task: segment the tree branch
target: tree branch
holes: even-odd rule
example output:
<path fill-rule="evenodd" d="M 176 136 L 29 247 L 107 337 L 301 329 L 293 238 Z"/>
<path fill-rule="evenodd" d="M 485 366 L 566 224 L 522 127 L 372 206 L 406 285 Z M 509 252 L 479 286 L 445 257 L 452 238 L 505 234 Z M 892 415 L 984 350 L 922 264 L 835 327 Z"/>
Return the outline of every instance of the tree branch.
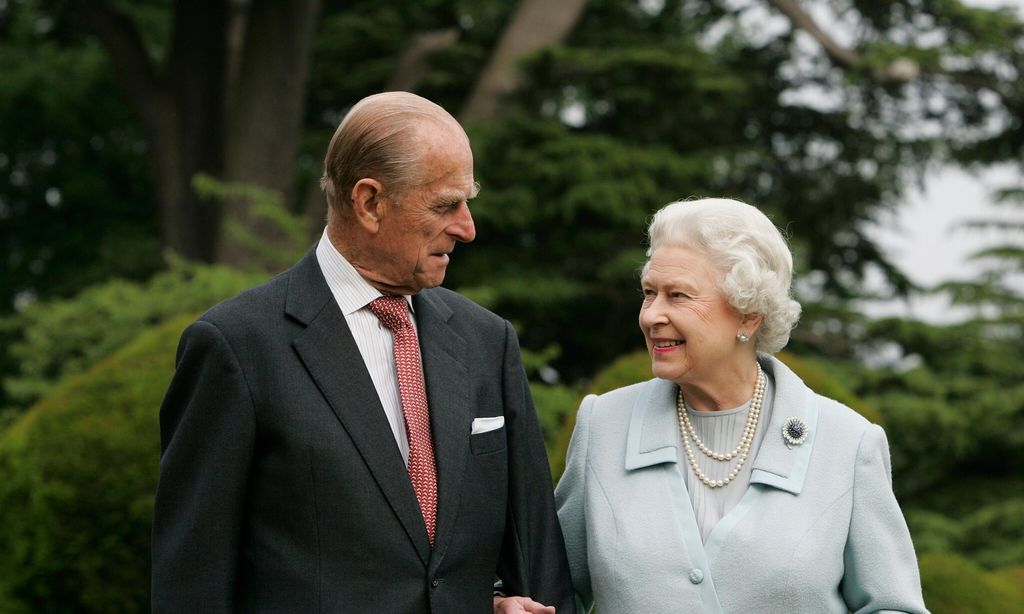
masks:
<path fill-rule="evenodd" d="M 547 46 L 561 43 L 571 31 L 583 13 L 588 0 L 561 0 L 555 3 L 548 0 L 520 0 L 519 4 L 465 105 L 459 115 L 460 121 L 467 122 L 492 117 L 497 113 L 500 99 L 515 90 L 521 80 L 517 64 L 525 55 Z"/>
<path fill-rule="evenodd" d="M 72 5 L 85 24 L 92 30 L 108 53 L 115 70 L 116 77 L 130 104 L 152 134 L 158 123 L 158 99 L 161 86 L 156 70 L 145 49 L 140 34 L 130 18 L 102 3 L 88 0 L 73 0 Z"/>
<path fill-rule="evenodd" d="M 453 44 L 459 39 L 460 33 L 457 27 L 449 28 L 422 33 L 414 37 L 410 43 L 399 57 L 395 68 L 386 86 L 386 91 L 413 91 L 427 68 L 427 60 L 430 55 Z"/>
<path fill-rule="evenodd" d="M 804 31 L 817 41 L 830 59 L 837 65 L 845 69 L 853 69 L 861 60 L 861 56 L 854 51 L 846 48 L 841 45 L 819 26 L 812 16 L 803 10 L 796 0 L 766 0 L 789 19 L 793 27 Z M 883 68 L 876 69 L 872 74 L 873 79 L 882 84 L 905 83 L 916 79 L 920 73 L 920 68 L 914 60 L 904 57 L 895 59 Z"/>
<path fill-rule="evenodd" d="M 798 3 L 793 0 L 766 0 L 787 17 L 795 28 L 803 30 L 818 42 L 833 61 L 845 68 L 852 68 L 860 59 L 856 53 L 843 47 L 817 25 L 814 19 L 800 7 Z"/>

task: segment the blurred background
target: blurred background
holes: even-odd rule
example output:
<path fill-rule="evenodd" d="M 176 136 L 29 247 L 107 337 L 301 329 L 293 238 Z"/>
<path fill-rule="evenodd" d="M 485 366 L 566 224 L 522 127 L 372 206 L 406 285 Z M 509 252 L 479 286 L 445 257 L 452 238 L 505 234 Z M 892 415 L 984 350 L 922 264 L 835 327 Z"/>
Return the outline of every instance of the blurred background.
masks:
<path fill-rule="evenodd" d="M 636 321 L 645 224 L 657 208 L 680 197 L 729 196 L 758 205 L 786 232 L 796 257 L 798 296 L 806 311 L 783 357 L 816 391 L 837 398 L 886 428 L 892 450 L 894 486 L 912 531 L 929 606 L 935 612 L 1008 612 L 1024 608 L 1024 84 L 1024 28 L 1020 3 L 947 0 L 86 0 L 0 0 L 0 612 L 147 612 L 150 519 L 158 469 L 158 406 L 172 374 L 177 335 L 207 307 L 286 268 L 310 248 L 323 228 L 325 208 L 317 183 L 329 138 L 347 109 L 364 95 L 387 89 L 414 90 L 453 111 L 471 135 L 482 192 L 473 205 L 479 238 L 458 248 L 445 284 L 510 319 L 519 332 L 556 479 L 581 396 L 651 377 Z"/>

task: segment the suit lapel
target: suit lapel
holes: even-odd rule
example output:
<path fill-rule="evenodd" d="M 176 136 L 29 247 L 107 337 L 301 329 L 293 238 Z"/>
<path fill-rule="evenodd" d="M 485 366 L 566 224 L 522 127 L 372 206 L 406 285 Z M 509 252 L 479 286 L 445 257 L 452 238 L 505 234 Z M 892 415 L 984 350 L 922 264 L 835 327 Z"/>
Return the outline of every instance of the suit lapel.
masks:
<path fill-rule="evenodd" d="M 373 384 L 351 332 L 322 275 L 313 251 L 292 272 L 289 281 L 286 313 L 307 326 L 293 341 L 293 346 L 337 417 L 351 438 L 394 512 L 399 519 L 425 565 L 431 554 L 424 524 L 407 471 Z"/>
<path fill-rule="evenodd" d="M 413 297 L 423 363 L 425 383 L 430 410 L 438 479 L 438 517 L 434 548 L 436 564 L 443 555 L 453 533 L 452 527 L 456 519 L 469 443 L 473 413 L 469 400 L 469 374 L 465 363 L 466 341 L 452 330 L 448 323 L 453 314 L 450 308 L 429 289 Z"/>

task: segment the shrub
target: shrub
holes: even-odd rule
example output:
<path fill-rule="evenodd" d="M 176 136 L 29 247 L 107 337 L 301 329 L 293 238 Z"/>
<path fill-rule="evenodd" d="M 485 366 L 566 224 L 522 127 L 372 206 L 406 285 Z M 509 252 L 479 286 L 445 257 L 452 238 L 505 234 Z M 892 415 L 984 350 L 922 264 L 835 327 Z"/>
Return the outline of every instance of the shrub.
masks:
<path fill-rule="evenodd" d="M 158 474 L 159 444 L 158 408 L 173 372 L 176 341 L 193 316 L 180 317 L 143 334 L 119 351 L 59 385 L 0 436 L 0 604 L 5 611 L 58 612 L 146 612 L 149 607 L 149 560 L 151 513 Z"/>
<path fill-rule="evenodd" d="M 926 604 L 933 614 L 1001 614 L 1007 612 L 1020 611 L 1024 601 L 1024 593 L 1019 582 L 1022 575 L 1021 568 L 1004 570 L 997 572 L 986 572 L 968 560 L 952 554 L 922 555 L 919 560 Z"/>
<path fill-rule="evenodd" d="M 171 269 L 143 283 L 114 280 L 90 287 L 71 299 L 40 302 L 21 312 L 0 321 L 0 334 L 7 339 L 6 351 L 12 371 L 3 374 L 3 389 L 9 406 L 0 411 L 8 421 L 49 392 L 62 378 L 85 370 L 99 359 L 108 355 L 144 330 L 176 315 L 203 311 L 217 302 L 263 281 L 267 275 L 238 272 L 228 267 L 192 264 L 174 260 Z M 0 416 L 0 427 L 5 420 Z"/>

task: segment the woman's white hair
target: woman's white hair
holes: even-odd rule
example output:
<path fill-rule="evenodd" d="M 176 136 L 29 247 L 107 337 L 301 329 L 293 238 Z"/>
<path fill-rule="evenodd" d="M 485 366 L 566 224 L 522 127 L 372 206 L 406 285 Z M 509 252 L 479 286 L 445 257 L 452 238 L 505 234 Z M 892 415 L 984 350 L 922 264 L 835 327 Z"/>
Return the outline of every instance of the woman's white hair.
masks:
<path fill-rule="evenodd" d="M 742 314 L 761 314 L 764 319 L 753 338 L 756 348 L 761 352 L 774 353 L 785 347 L 801 313 L 800 304 L 791 297 L 793 262 L 791 253 L 780 231 L 763 213 L 753 206 L 732 199 L 711 198 L 688 201 L 679 201 L 668 204 L 655 214 L 648 230 L 650 246 L 647 252 L 648 260 L 658 248 L 672 246 L 690 248 L 707 257 L 719 273 L 718 288 L 730 305 Z M 642 271 L 646 274 L 650 264 L 649 260 Z"/>

